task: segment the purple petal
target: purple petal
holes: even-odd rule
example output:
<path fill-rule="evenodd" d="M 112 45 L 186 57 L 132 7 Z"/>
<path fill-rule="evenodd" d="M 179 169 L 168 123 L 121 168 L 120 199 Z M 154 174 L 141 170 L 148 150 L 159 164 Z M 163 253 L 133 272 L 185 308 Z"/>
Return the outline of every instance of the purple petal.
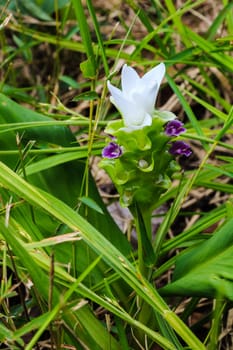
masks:
<path fill-rule="evenodd" d="M 172 120 L 167 123 L 165 130 L 165 134 L 168 136 L 178 136 L 182 133 L 186 131 L 187 130 L 183 127 L 183 123 L 178 120 Z"/>
<path fill-rule="evenodd" d="M 104 158 L 108 158 L 112 159 L 120 157 L 122 154 L 122 148 L 117 144 L 113 142 L 110 142 L 102 151 L 102 155 Z"/>
<path fill-rule="evenodd" d="M 169 151 L 172 155 L 176 156 L 177 155 L 183 155 L 187 157 L 189 157 L 192 153 L 191 149 L 189 145 L 182 141 L 177 141 L 173 143 Z"/>

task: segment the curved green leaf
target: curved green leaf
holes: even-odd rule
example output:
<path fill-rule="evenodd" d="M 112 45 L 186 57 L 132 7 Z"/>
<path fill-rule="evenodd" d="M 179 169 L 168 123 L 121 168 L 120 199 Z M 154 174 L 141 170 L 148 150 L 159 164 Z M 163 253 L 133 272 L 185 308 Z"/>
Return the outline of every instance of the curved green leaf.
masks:
<path fill-rule="evenodd" d="M 179 256 L 178 256 L 172 282 L 159 290 L 164 295 L 172 295 L 195 296 L 209 297 L 214 298 L 219 296 L 233 300 L 233 229 L 233 219 L 231 219 L 226 223 L 212 236 L 206 241 L 198 245 Z"/>
<path fill-rule="evenodd" d="M 29 165 L 27 174 L 27 164 L 25 164 L 25 168 L 27 176 L 29 182 L 52 194 L 66 203 L 73 208 L 77 206 L 78 198 L 83 195 L 82 191 L 83 179 L 85 172 L 85 163 L 79 160 L 79 151 L 75 160 L 72 146 L 77 146 L 76 139 L 68 127 L 61 125 L 52 125 L 53 119 L 32 110 L 26 108 L 11 100 L 3 94 L 0 94 L 0 124 L 30 122 L 51 122 L 51 126 L 40 126 L 22 129 L 18 133 L 22 139 L 23 146 L 31 141 L 35 141 L 34 147 L 39 148 L 50 148 L 52 144 L 55 149 L 61 147 L 69 147 L 71 148 L 69 153 L 58 156 L 60 160 L 53 163 L 53 158 L 57 159 L 57 157 L 52 155 L 51 156 L 43 155 L 38 158 L 32 158 L 28 156 L 26 159 Z M 130 245 L 107 211 L 101 199 L 95 184 L 90 173 L 88 186 L 89 190 L 88 196 L 92 198 L 104 215 L 89 206 L 88 211 L 83 203 L 80 213 L 86 216 L 88 220 L 120 250 L 126 254 L 130 253 Z M 0 150 L 17 150 L 16 139 L 16 134 L 12 130 L 1 135 L 0 142 Z M 15 170 L 20 155 L 15 154 L 10 156 L 7 154 L 3 156 L 1 152 L 0 160 Z M 36 164 L 42 164 L 42 167 L 35 172 Z M 83 159 L 87 155 L 83 153 Z M 70 161 L 66 158 L 70 155 Z M 85 256 L 86 253 L 81 253 Z"/>

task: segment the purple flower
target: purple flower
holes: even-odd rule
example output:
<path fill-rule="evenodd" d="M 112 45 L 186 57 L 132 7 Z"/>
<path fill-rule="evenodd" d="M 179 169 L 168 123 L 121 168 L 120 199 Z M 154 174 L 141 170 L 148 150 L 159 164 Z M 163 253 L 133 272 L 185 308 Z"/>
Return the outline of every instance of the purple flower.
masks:
<path fill-rule="evenodd" d="M 182 133 L 186 131 L 187 130 L 183 127 L 183 123 L 181 121 L 177 120 L 172 120 L 167 123 L 165 130 L 165 134 L 168 136 L 178 136 Z"/>
<path fill-rule="evenodd" d="M 102 151 L 102 155 L 104 158 L 108 158 L 112 159 L 113 158 L 117 158 L 121 156 L 122 154 L 122 148 L 117 144 L 113 142 L 110 142 Z"/>
<path fill-rule="evenodd" d="M 182 141 L 177 141 L 173 143 L 169 151 L 172 155 L 176 156 L 177 155 L 183 155 L 187 157 L 189 157 L 192 153 L 191 149 L 189 145 Z"/>

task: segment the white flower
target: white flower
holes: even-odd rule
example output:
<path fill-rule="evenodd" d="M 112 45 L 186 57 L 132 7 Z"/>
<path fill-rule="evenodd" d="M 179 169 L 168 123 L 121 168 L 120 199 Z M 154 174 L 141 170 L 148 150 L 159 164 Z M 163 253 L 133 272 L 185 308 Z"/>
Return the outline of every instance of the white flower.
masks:
<path fill-rule="evenodd" d="M 111 94 L 110 100 L 116 107 L 119 110 L 123 117 L 125 127 L 129 129 L 139 129 L 152 124 L 152 119 L 154 111 L 154 107 L 160 85 L 165 73 L 165 67 L 164 63 L 161 63 L 155 67 L 140 78 L 136 71 L 131 67 L 124 65 L 122 71 L 121 80 L 122 90 L 115 87 L 108 81 L 107 84 L 109 90 Z"/>

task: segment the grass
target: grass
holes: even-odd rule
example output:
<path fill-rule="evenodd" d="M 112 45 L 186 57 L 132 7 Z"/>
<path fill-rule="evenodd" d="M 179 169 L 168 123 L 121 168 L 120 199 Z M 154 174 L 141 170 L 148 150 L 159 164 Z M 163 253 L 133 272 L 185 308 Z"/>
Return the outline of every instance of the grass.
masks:
<path fill-rule="evenodd" d="M 1 284 L 0 291 L 0 349 L 127 349 L 193 349 L 224 350 L 232 347 L 229 325 L 232 309 L 232 260 L 233 244 L 232 225 L 233 221 L 232 184 L 233 171 L 232 152 L 232 70 L 232 39 L 233 33 L 232 2 L 225 0 L 214 3 L 208 0 L 183 1 L 179 7 L 176 1 L 92 1 L 39 1 L 0 1 L 1 82 L 0 87 L 0 192 L 1 196 L 0 237 Z M 125 63 L 134 67 L 142 75 L 162 61 L 166 63 L 166 75 L 158 96 L 157 109 L 173 111 L 185 125 L 187 132 L 182 138 L 190 144 L 193 152 L 190 158 L 181 158 L 171 186 L 162 194 L 154 205 L 151 240 L 143 240 L 143 231 L 147 230 L 138 211 L 132 208 L 133 218 L 119 207 L 119 198 L 108 177 L 98 166 L 105 143 L 104 129 L 110 120 L 119 118 L 118 112 L 110 103 L 106 83 L 108 79 L 115 85 L 119 84 L 121 66 Z M 114 220 L 120 219 L 110 211 L 114 202 L 126 230 L 118 227 Z M 135 225 L 138 232 L 139 251 L 134 233 Z"/>

